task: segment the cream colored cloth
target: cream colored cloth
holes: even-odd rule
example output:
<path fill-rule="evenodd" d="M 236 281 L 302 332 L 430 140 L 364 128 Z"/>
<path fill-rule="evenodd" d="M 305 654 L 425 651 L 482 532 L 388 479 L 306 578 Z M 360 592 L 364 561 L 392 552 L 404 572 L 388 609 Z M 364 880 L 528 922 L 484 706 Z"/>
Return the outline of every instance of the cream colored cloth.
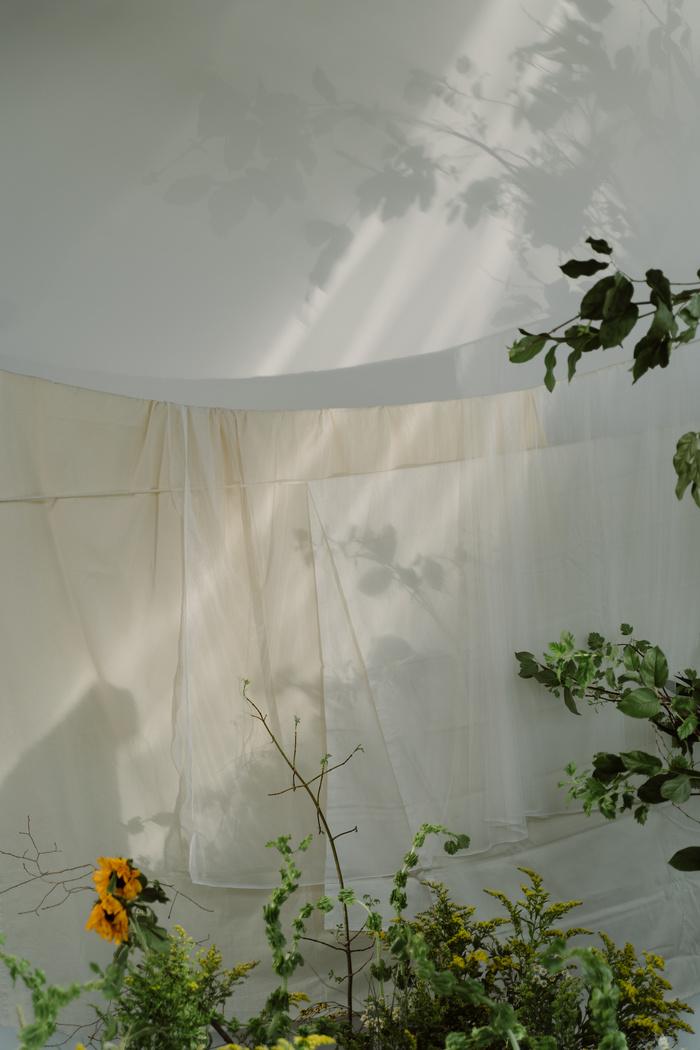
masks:
<path fill-rule="evenodd" d="M 426 843 L 416 877 L 441 877 L 472 902 L 482 882 L 510 889 L 519 856 L 554 881 L 564 896 L 579 895 L 612 936 L 677 958 L 681 992 L 700 987 L 688 960 L 696 948 L 683 916 L 697 907 L 693 880 L 665 868 L 666 856 L 698 835 L 692 825 L 680 828 L 661 813 L 645 832 L 629 822 L 599 827 L 564 813 L 564 794 L 556 786 L 567 760 L 587 761 L 595 750 L 650 746 L 645 727 L 610 712 L 576 719 L 532 684 L 518 679 L 514 649 L 540 650 L 564 628 L 613 634 L 623 618 L 665 648 L 674 667 L 697 660 L 697 507 L 674 499 L 670 460 L 677 435 L 693 423 L 697 367 L 682 358 L 662 400 L 618 370 L 596 373 L 551 396 L 543 390 L 397 408 L 279 413 L 194 409 L 91 392 L 5 373 L 0 384 L 0 542 L 2 546 L 3 850 L 23 854 L 28 813 L 39 849 L 61 847 L 60 868 L 118 853 L 186 891 L 190 876 L 212 916 L 179 899 L 180 921 L 196 936 L 210 929 L 231 960 L 267 956 L 260 910 L 280 864 L 264 843 L 282 833 L 298 840 L 315 828 L 313 809 L 299 791 L 269 798 L 289 785 L 287 773 L 241 696 L 242 679 L 287 749 L 299 717 L 299 766 L 313 777 L 327 752 L 340 762 L 360 743 L 364 749 L 327 780 L 327 814 L 335 832 L 359 828 L 338 841 L 343 864 L 352 884 L 384 901 L 417 823 L 436 820 L 471 836 L 476 855 L 447 862 L 437 842 Z M 82 931 L 91 895 L 77 892 L 61 908 L 17 917 L 16 910 L 34 908 L 46 888 L 32 883 L 1 898 L 9 945 L 65 981 L 107 949 Z M 304 900 L 335 886 L 323 839 L 317 836 L 303 864 Z M 299 988 L 313 995 L 330 963 L 312 954 L 312 968 L 299 975 Z M 261 967 L 240 999 L 239 1013 L 258 1004 L 268 979 Z M 2 889 L 27 878 L 19 859 L 5 856 Z M 637 857 L 630 893 L 621 892 L 630 855 Z M 411 882 L 414 905 L 426 904 L 425 890 Z"/>

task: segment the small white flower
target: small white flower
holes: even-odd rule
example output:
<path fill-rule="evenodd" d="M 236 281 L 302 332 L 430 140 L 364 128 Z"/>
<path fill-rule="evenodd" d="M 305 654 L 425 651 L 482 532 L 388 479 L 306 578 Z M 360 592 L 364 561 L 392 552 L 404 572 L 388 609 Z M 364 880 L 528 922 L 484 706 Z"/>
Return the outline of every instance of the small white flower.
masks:
<path fill-rule="evenodd" d="M 665 1036 L 662 1035 L 658 1037 L 658 1047 L 662 1050 L 670 1050 L 670 1044 L 669 1039 Z"/>

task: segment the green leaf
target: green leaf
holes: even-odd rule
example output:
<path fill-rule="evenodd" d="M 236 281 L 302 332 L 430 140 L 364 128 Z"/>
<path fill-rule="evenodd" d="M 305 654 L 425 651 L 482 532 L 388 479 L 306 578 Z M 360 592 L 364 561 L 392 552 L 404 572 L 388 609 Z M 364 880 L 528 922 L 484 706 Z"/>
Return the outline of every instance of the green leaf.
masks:
<path fill-rule="evenodd" d="M 649 269 L 646 273 L 646 282 L 655 294 L 657 298 L 657 302 L 664 304 L 670 312 L 672 308 L 672 297 L 670 283 L 661 270 L 657 269 Z M 656 306 L 657 304 L 652 294 L 652 301 Z"/>
<path fill-rule="evenodd" d="M 556 365 L 556 343 L 548 351 L 545 357 L 545 370 L 544 384 L 551 394 L 556 384 L 554 373 L 554 369 Z"/>
<path fill-rule="evenodd" d="M 571 259 L 559 267 L 565 275 L 573 279 L 583 276 L 591 276 L 597 272 L 607 268 L 610 263 L 593 260 L 579 260 Z"/>
<path fill-rule="evenodd" d="M 650 718 L 662 711 L 661 705 L 652 689 L 644 688 L 624 693 L 617 705 L 617 709 L 627 716 L 637 718 Z"/>
<path fill-rule="evenodd" d="M 510 361 L 514 363 L 524 363 L 530 360 L 539 354 L 546 344 L 549 338 L 548 334 L 533 335 L 519 328 L 519 331 L 523 334 L 523 338 L 515 342 L 512 346 L 508 348 Z"/>
<path fill-rule="evenodd" d="M 600 347 L 599 330 L 589 325 L 576 324 L 566 329 L 564 336 L 565 343 L 573 349 L 574 354 L 569 355 L 569 360 L 575 356 L 576 362 L 584 352 L 589 352 Z"/>
<path fill-rule="evenodd" d="M 568 382 L 571 382 L 576 372 L 576 366 L 582 355 L 583 351 L 581 349 L 577 349 L 567 356 L 567 372 Z"/>
<path fill-rule="evenodd" d="M 549 689 L 556 688 L 561 684 L 558 676 L 554 670 L 545 667 L 541 667 L 533 676 L 537 682 Z"/>
<path fill-rule="evenodd" d="M 673 778 L 674 774 L 666 772 L 655 775 L 641 785 L 637 790 L 638 797 L 643 803 L 651 805 L 656 805 L 666 801 L 665 797 L 661 794 L 661 788 L 667 781 Z"/>
<path fill-rule="evenodd" d="M 620 625 L 620 633 L 624 636 L 630 636 L 633 632 L 633 627 L 625 622 Z"/>
<path fill-rule="evenodd" d="M 516 658 L 520 664 L 519 676 L 525 679 L 532 678 L 539 670 L 539 663 L 534 659 L 534 654 L 524 651 L 514 653 Z"/>
<path fill-rule="evenodd" d="M 647 334 L 653 338 L 663 337 L 668 334 L 675 336 L 677 332 L 677 324 L 671 309 L 664 302 L 660 302 L 657 307 Z"/>
<path fill-rule="evenodd" d="M 565 705 L 570 712 L 576 715 L 580 715 L 573 698 L 571 689 L 568 687 L 564 687 L 564 701 Z"/>
<path fill-rule="evenodd" d="M 590 632 L 588 638 L 587 644 L 590 649 L 598 649 L 602 647 L 605 643 L 605 639 L 599 633 L 595 632 Z"/>
<path fill-rule="evenodd" d="M 696 338 L 697 330 L 697 324 L 682 331 L 677 337 L 677 342 L 681 344 L 687 343 Z"/>
<path fill-rule="evenodd" d="M 648 333 L 639 340 L 634 349 L 634 364 L 632 370 L 634 384 L 650 369 L 657 367 L 667 368 L 670 359 L 671 337 L 668 333 L 657 337 Z"/>
<path fill-rule="evenodd" d="M 639 669 L 641 661 L 641 657 L 629 643 L 623 647 L 622 655 L 623 663 L 626 669 L 631 672 L 635 672 Z"/>
<path fill-rule="evenodd" d="M 691 794 L 691 780 L 687 774 L 682 774 L 674 778 L 665 782 L 660 788 L 660 792 L 664 799 L 667 799 L 678 804 L 684 804 L 689 798 Z"/>
<path fill-rule="evenodd" d="M 697 715 L 691 713 L 677 729 L 678 737 L 682 740 L 690 736 L 697 730 L 699 722 Z"/>
<path fill-rule="evenodd" d="M 640 750 L 632 750 L 634 751 L 620 754 L 620 758 L 628 771 L 633 774 L 640 774 L 648 776 L 652 776 L 658 773 L 662 768 L 662 762 L 659 757 Z"/>
<path fill-rule="evenodd" d="M 602 320 L 605 301 L 608 291 L 615 286 L 615 280 L 614 276 L 608 276 L 598 281 L 584 296 L 581 302 L 579 313 L 582 318 L 595 319 Z"/>
<path fill-rule="evenodd" d="M 680 871 L 700 871 L 700 847 L 692 846 L 677 851 L 669 861 L 669 865 Z"/>
<path fill-rule="evenodd" d="M 613 278 L 614 284 L 607 290 L 603 305 L 603 319 L 607 321 L 625 314 L 633 298 L 634 290 L 632 282 L 618 271 Z"/>
<path fill-rule="evenodd" d="M 597 253 L 611 255 L 613 250 L 605 240 L 601 239 L 595 239 L 589 236 L 586 240 L 586 243 L 590 244 L 593 250 Z"/>
<path fill-rule="evenodd" d="M 678 478 L 675 490 L 677 498 L 680 500 L 684 494 L 687 487 L 692 483 L 696 485 L 700 482 L 700 457 L 698 453 L 698 439 L 699 435 L 693 432 L 688 432 L 681 437 L 677 444 L 673 462 Z"/>
<path fill-rule="evenodd" d="M 635 327 L 639 316 L 638 306 L 631 302 L 622 313 L 603 321 L 600 328 L 600 342 L 603 349 L 621 345 L 625 339 Z"/>
<path fill-rule="evenodd" d="M 694 293 L 685 303 L 681 310 L 679 311 L 679 315 L 688 325 L 692 325 L 700 319 L 700 293 Z"/>
<path fill-rule="evenodd" d="M 634 813 L 634 818 L 640 825 L 644 825 L 647 819 L 649 807 L 648 804 L 643 804 L 636 809 Z"/>
<path fill-rule="evenodd" d="M 620 773 L 624 773 L 627 768 L 623 760 L 623 756 L 612 753 L 601 752 L 594 755 L 593 763 L 597 774 L 601 774 L 597 779 L 605 778 L 610 779 L 614 776 Z"/>
<path fill-rule="evenodd" d="M 642 661 L 639 671 L 643 684 L 651 689 L 656 688 L 663 688 L 666 684 L 669 674 L 668 664 L 665 656 L 658 646 L 654 646 L 647 651 Z"/>

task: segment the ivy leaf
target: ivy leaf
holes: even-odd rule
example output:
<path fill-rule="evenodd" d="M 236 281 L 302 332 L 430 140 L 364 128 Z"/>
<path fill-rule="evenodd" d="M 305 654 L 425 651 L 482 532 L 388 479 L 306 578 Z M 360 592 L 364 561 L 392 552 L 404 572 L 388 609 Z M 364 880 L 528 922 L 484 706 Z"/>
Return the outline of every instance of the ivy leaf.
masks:
<path fill-rule="evenodd" d="M 666 684 L 669 673 L 668 664 L 665 656 L 658 646 L 654 646 L 646 652 L 640 667 L 640 676 L 644 685 L 651 689 L 655 688 L 663 688 Z"/>
<path fill-rule="evenodd" d="M 510 361 L 514 363 L 524 363 L 530 360 L 539 354 L 544 347 L 549 338 L 548 334 L 534 335 L 523 330 L 519 329 L 524 338 L 517 341 L 510 347 L 508 347 Z"/>
<path fill-rule="evenodd" d="M 620 625 L 620 633 L 624 636 L 630 636 L 633 632 L 633 627 L 625 622 Z"/>
<path fill-rule="evenodd" d="M 653 690 L 648 688 L 643 688 L 633 691 L 625 692 L 617 705 L 618 710 L 629 717 L 640 718 L 649 718 L 662 712 L 662 707 Z"/>
<path fill-rule="evenodd" d="M 613 250 L 605 240 L 601 239 L 595 239 L 589 236 L 586 240 L 586 243 L 590 244 L 593 250 L 597 253 L 611 255 Z"/>
<path fill-rule="evenodd" d="M 676 852 L 668 862 L 670 866 L 680 871 L 700 871 L 700 847 L 694 846 L 690 846 Z"/>
<path fill-rule="evenodd" d="M 559 267 L 565 275 L 573 279 L 583 276 L 591 276 L 600 270 L 606 269 L 610 263 L 593 260 L 579 260 L 571 259 Z"/>

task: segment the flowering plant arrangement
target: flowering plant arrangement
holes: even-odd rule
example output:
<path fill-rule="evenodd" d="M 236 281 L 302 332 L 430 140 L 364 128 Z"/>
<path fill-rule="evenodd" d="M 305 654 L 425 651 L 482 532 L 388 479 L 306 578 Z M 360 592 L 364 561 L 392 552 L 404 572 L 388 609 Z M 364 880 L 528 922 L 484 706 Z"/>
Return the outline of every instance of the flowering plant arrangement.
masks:
<path fill-rule="evenodd" d="M 387 929 L 374 901 L 344 884 L 338 864 L 339 892 L 303 905 L 291 923 L 291 942 L 287 939 L 281 911 L 299 887 L 301 874 L 296 858 L 309 847 L 310 835 L 293 851 L 288 834 L 266 844 L 282 856 L 281 882 L 262 911 L 277 980 L 260 1014 L 242 1026 L 234 1017 L 227 1021 L 219 1008 L 255 963 L 244 963 L 232 970 L 221 970 L 221 956 L 215 946 L 191 959 L 193 943 L 179 926 L 172 937 L 158 923 L 152 904 L 169 900 L 157 880 L 150 881 L 131 859 L 101 856 L 92 877 L 99 896 L 85 926 L 116 946 L 113 960 L 104 973 L 91 963 L 99 981 L 44 989 L 45 976 L 24 961 L 0 953 L 0 959 L 31 988 L 36 1020 L 27 1026 L 21 1017 L 20 1050 L 40 1050 L 55 1029 L 59 1009 L 85 990 L 100 989 L 112 1003 L 108 1012 L 96 1011 L 105 1024 L 101 1050 L 203 1050 L 212 1024 L 226 1042 L 226 1050 L 310 1050 L 339 1041 L 348 1050 L 477 1050 L 493 1045 L 542 1050 L 652 1050 L 653 1042 L 692 1029 L 678 1017 L 687 1004 L 663 999 L 670 986 L 660 975 L 664 961 L 648 953 L 642 968 L 630 944 L 621 952 L 602 934 L 603 950 L 572 946 L 568 939 L 591 931 L 558 928 L 559 920 L 580 902 L 549 904 L 540 876 L 524 867 L 532 886 L 523 885 L 524 900 L 513 903 L 500 891 L 487 891 L 504 906 L 509 916 L 475 923 L 472 908 L 452 904 L 441 885 L 432 886 L 435 904 L 411 922 L 405 919 L 409 874 L 419 863 L 418 853 L 429 835 L 444 836 L 443 849 L 452 855 L 469 846 L 469 837 L 438 825 L 422 824 L 396 873 L 390 902 L 395 914 Z M 304 962 L 300 942 L 308 938 L 306 923 L 314 912 L 329 913 L 337 901 L 344 908 L 338 947 L 347 956 L 348 974 L 335 979 L 348 987 L 348 1014 L 338 1016 L 337 1004 L 316 1004 L 293 1020 L 288 1010 L 307 997 L 289 987 L 295 972 Z M 354 906 L 364 910 L 364 922 L 359 925 L 375 955 L 368 969 L 377 993 L 364 997 L 364 1012 L 357 1012 L 349 981 L 365 964 L 356 965 L 347 912 Z M 283 757 L 312 800 L 319 824 L 334 841 L 320 803 L 320 785 L 331 768 L 325 755 L 317 778 L 302 778 L 296 763 L 296 734 L 293 758 L 286 756 L 268 728 Z M 502 941 L 497 930 L 509 922 L 513 932 Z M 128 959 L 133 949 L 144 953 L 138 965 Z M 265 716 L 253 705 L 264 725 Z"/>
<path fill-rule="evenodd" d="M 216 945 L 194 952 L 194 942 L 181 926 L 176 925 L 169 939 L 169 950 L 164 953 L 150 951 L 139 964 L 129 963 L 122 990 L 112 1003 L 112 1011 L 121 1032 L 130 1032 L 129 1046 L 136 1050 L 193 1050 L 207 1043 L 209 1030 L 212 1025 L 225 1025 L 227 1030 L 237 1031 L 240 1023 L 234 1018 L 225 1019 L 222 1009 L 234 989 L 258 963 L 246 962 L 229 969 L 222 969 L 222 955 Z"/>
<path fill-rule="evenodd" d="M 134 867 L 131 859 L 100 857 L 92 877 L 98 892 L 98 897 L 85 928 L 94 931 L 102 938 L 114 942 L 117 947 L 112 962 L 103 975 L 94 963 L 93 970 L 102 976 L 104 997 L 110 998 L 119 992 L 123 984 L 130 948 L 138 947 L 147 955 L 152 952 L 163 953 L 170 950 L 170 939 L 166 930 L 159 925 L 151 904 L 155 902 L 164 903 L 169 899 L 157 880 L 150 882 L 142 872 Z"/>
<path fill-rule="evenodd" d="M 542 1049 L 573 1050 L 597 1044 L 591 1002 L 591 987 L 571 961 L 555 972 L 547 968 L 541 957 L 555 942 L 567 944 L 571 938 L 592 933 L 581 927 L 560 928 L 561 920 L 581 901 L 551 902 L 540 875 L 530 869 L 520 868 L 531 882 L 522 884 L 523 900 L 511 901 L 502 891 L 486 890 L 506 910 L 507 916 L 475 921 L 473 908 L 455 904 L 442 884 L 427 882 L 433 896 L 432 906 L 407 924 L 414 933 L 424 938 L 429 957 L 440 970 L 451 972 L 457 982 L 477 980 L 492 1001 L 511 1006 L 527 1032 L 527 1042 Z M 474 1004 L 460 996 L 436 997 L 428 983 L 409 970 L 395 986 L 393 1000 L 382 1001 L 378 996 L 369 1002 L 361 1028 L 350 1045 L 359 1050 L 379 1046 L 386 1048 L 402 1046 L 409 1031 L 418 1050 L 440 1050 L 451 1032 L 470 1030 L 487 1022 L 488 1012 L 482 1002 Z M 632 944 L 619 951 L 607 934 L 601 933 L 602 948 L 589 949 L 607 966 L 616 988 L 616 1022 L 630 1050 L 651 1050 L 659 1037 L 676 1039 L 679 1032 L 693 1031 L 680 1015 L 684 1011 L 692 1012 L 686 1003 L 663 997 L 672 986 L 662 976 L 664 962 L 659 956 L 644 952 L 645 962 L 640 966 Z M 382 941 L 389 946 L 389 935 L 382 934 Z"/>

